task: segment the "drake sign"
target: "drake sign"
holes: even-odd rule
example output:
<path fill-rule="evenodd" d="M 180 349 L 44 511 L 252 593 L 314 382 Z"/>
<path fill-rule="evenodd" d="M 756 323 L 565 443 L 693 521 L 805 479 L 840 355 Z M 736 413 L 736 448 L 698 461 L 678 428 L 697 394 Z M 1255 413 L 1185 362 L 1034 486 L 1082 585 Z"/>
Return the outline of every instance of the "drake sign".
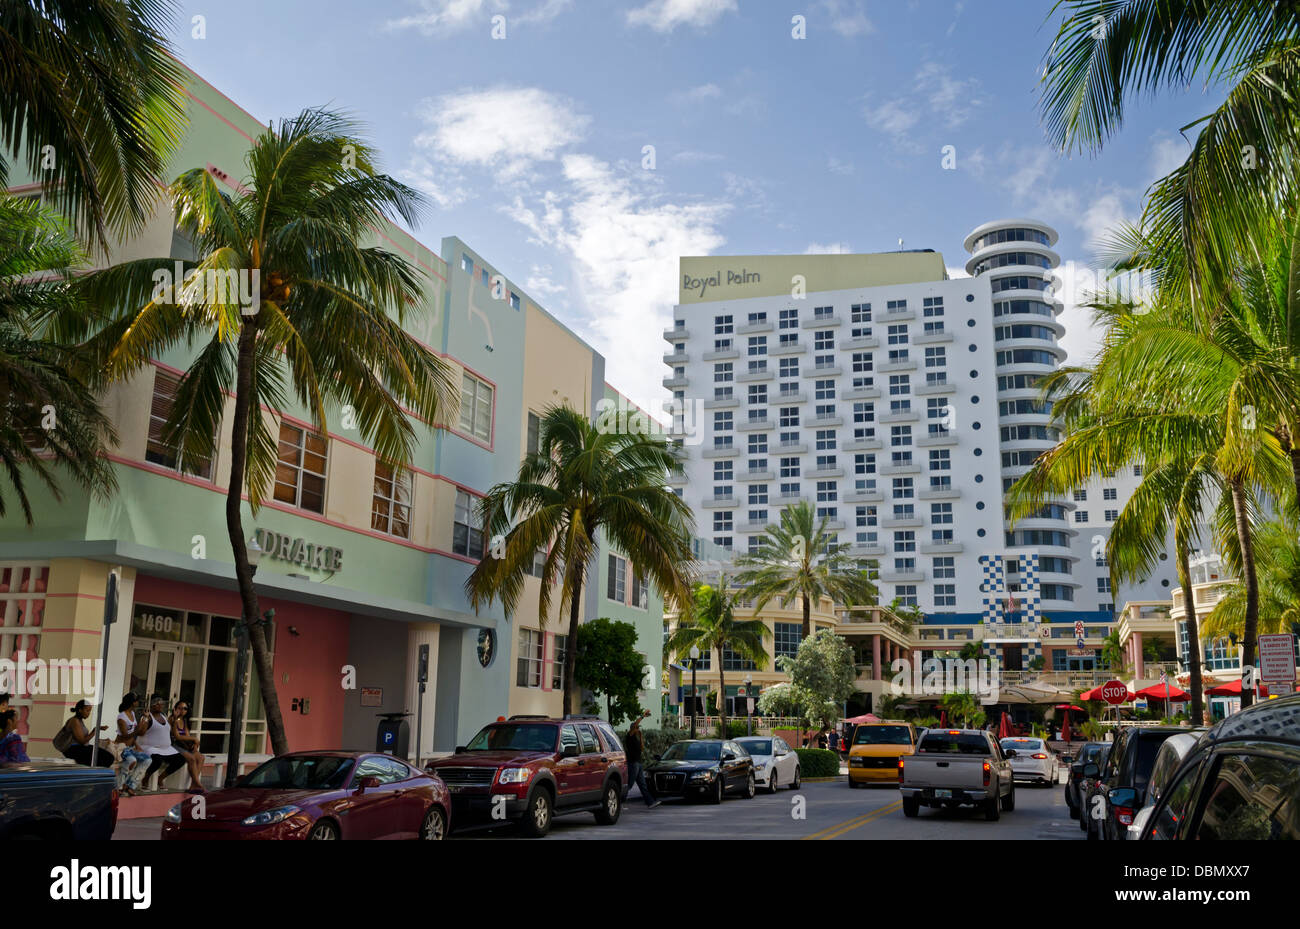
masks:
<path fill-rule="evenodd" d="M 269 558 L 305 567 L 311 570 L 327 572 L 337 572 L 342 570 L 343 551 L 338 547 L 316 545 L 300 537 L 294 537 L 258 527 L 253 535 L 256 543 Z"/>

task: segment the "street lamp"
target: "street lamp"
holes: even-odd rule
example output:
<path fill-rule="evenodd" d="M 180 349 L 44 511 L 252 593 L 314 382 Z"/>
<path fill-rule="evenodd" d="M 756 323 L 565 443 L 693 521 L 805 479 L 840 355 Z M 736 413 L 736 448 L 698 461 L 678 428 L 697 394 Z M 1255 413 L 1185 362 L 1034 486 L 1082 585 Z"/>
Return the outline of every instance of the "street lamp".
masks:
<path fill-rule="evenodd" d="M 752 691 L 751 689 L 753 680 L 752 675 L 747 673 L 744 679 L 746 693 L 747 727 L 747 736 L 752 736 L 752 713 L 751 709 Z"/>
<path fill-rule="evenodd" d="M 696 667 L 700 653 L 698 647 L 693 645 L 689 651 L 691 662 L 692 683 L 691 688 L 691 739 L 695 739 L 696 735 L 696 703 L 697 699 L 696 680 Z"/>

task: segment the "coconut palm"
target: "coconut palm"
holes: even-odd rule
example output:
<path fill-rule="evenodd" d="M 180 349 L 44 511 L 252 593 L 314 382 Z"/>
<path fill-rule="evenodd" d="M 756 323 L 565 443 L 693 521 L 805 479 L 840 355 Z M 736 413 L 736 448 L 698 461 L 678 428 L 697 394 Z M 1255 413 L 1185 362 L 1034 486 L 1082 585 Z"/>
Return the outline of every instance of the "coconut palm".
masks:
<path fill-rule="evenodd" d="M 563 697 L 565 713 L 573 709 L 575 644 L 587 572 L 598 552 L 601 536 L 628 557 L 637 572 L 650 580 L 665 596 L 683 604 L 690 598 L 691 538 L 693 523 L 688 506 L 664 486 L 669 474 L 681 473 L 681 464 L 663 440 L 645 434 L 600 428 L 570 406 L 551 406 L 540 420 L 538 452 L 524 458 L 515 481 L 494 485 L 480 503 L 480 518 L 486 537 L 502 540 L 497 553 L 481 560 L 466 581 L 465 590 L 475 610 L 499 598 L 508 617 L 514 614 L 539 549 L 547 552 L 542 568 L 538 620 L 545 627 L 554 605 L 569 614 Z"/>
<path fill-rule="evenodd" d="M 392 252 L 364 243 L 378 237 L 388 215 L 413 223 L 420 200 L 415 191 L 376 171 L 373 152 L 348 118 L 323 110 L 307 110 L 261 133 L 249 150 L 240 194 L 230 194 L 205 169 L 183 173 L 169 187 L 178 229 L 192 244 L 198 259 L 183 263 L 188 279 L 171 290 L 155 285 L 172 274 L 174 258 L 132 260 L 86 276 L 79 282 L 90 304 L 117 309 L 90 342 L 106 379 L 126 378 L 172 346 L 198 345 L 198 353 L 181 379 L 164 435 L 190 460 L 213 457 L 227 391 L 234 391 L 226 525 L 274 751 L 279 755 L 287 748 L 263 626 L 260 621 L 240 507 L 245 492 L 255 513 L 272 486 L 279 456 L 277 436 L 257 409 L 283 410 L 296 399 L 320 430 L 326 430 L 330 405 L 352 407 L 360 433 L 379 459 L 398 469 L 411 458 L 419 433 L 408 411 L 426 424 L 445 421 L 458 402 L 452 368 L 403 330 L 403 322 L 420 310 L 424 277 L 417 267 Z M 232 288 L 211 285 L 216 276 L 228 274 L 243 280 L 259 299 L 255 307 L 244 304 Z"/>
<path fill-rule="evenodd" d="M 1052 12 L 1065 14 L 1044 63 L 1041 110 L 1049 140 L 1066 152 L 1097 152 L 1120 129 L 1131 98 L 1168 89 L 1183 91 L 1198 83 L 1225 93 L 1224 100 L 1212 113 L 1183 130 L 1200 127 L 1186 162 L 1153 186 L 1143 216 L 1161 240 L 1179 239 L 1186 246 L 1190 273 L 1226 276 L 1275 206 L 1295 194 L 1294 167 L 1300 157 L 1300 122 L 1297 118 L 1296 88 L 1300 86 L 1300 10 L 1294 4 L 1255 0 L 1060 0 Z"/>
<path fill-rule="evenodd" d="M 174 23 L 175 4 L 169 0 L 9 0 L 0 5 L 0 144 L 0 187 L 7 186 L 8 158 L 22 163 L 30 174 L 44 182 L 51 201 L 100 245 L 107 244 L 109 228 L 121 233 L 138 232 L 152 213 L 157 197 L 155 178 L 161 177 L 186 128 L 183 69 L 171 55 L 165 36 Z"/>
<path fill-rule="evenodd" d="M 780 523 L 767 526 L 756 550 L 737 558 L 736 563 L 741 570 L 735 580 L 744 590 L 746 599 L 754 599 L 756 613 L 774 599 L 787 608 L 797 597 L 802 600 L 803 618 L 802 639 L 811 637 L 811 604 L 829 596 L 836 604 L 850 607 L 875 604 L 878 593 L 869 569 L 848 554 L 849 545 L 837 543 L 835 535 L 827 530 L 829 517 L 818 518 L 810 502 L 803 501 L 780 511 Z"/>
<path fill-rule="evenodd" d="M 725 577 L 718 588 L 705 584 L 696 585 L 689 609 L 682 612 L 675 630 L 669 638 L 669 648 L 677 655 L 685 654 L 694 646 L 707 655 L 712 650 L 718 655 L 720 730 L 723 738 L 727 738 L 727 723 L 725 697 L 724 651 L 729 649 L 743 659 L 752 661 L 760 671 L 766 663 L 767 656 L 764 641 L 771 634 L 765 623 L 757 619 L 737 620 L 733 612 L 740 596 L 727 592 Z"/>
<path fill-rule="evenodd" d="M 77 484 L 95 493 L 109 493 L 116 485 L 111 465 L 100 453 L 107 443 L 116 442 L 116 435 L 80 371 L 85 367 L 78 350 L 50 337 L 50 320 L 85 310 L 69 283 L 70 272 L 84 264 L 83 252 L 63 219 L 32 199 L 0 196 L 0 408 L 5 414 L 0 423 L 0 468 L 29 526 L 34 519 L 27 482 L 31 477 L 45 486 L 56 500 L 63 500 L 56 474 L 66 471 Z M 0 487 L 0 517 L 6 513 L 6 493 Z"/>
<path fill-rule="evenodd" d="M 1292 632 L 1300 622 L 1300 528 L 1292 518 L 1280 518 L 1262 524 L 1255 530 L 1256 560 L 1259 579 L 1259 607 L 1258 632 L 1264 634 Z M 1202 632 L 1208 638 L 1230 637 L 1241 640 L 1245 634 L 1245 591 L 1241 581 L 1229 584 L 1206 618 Z"/>

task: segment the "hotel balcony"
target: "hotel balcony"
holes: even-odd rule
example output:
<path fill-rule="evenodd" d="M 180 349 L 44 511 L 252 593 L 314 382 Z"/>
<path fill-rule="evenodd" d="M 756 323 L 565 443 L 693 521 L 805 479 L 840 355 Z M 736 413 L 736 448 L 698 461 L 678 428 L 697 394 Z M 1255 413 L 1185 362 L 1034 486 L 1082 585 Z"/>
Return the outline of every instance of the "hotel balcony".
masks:
<path fill-rule="evenodd" d="M 848 440 L 842 443 L 842 450 L 849 451 L 880 450 L 883 446 L 882 440 L 872 438 L 870 439 L 865 438 L 863 439 L 854 439 Z"/>
<path fill-rule="evenodd" d="M 870 350 L 878 348 L 880 344 L 878 337 L 873 336 L 862 336 L 841 341 L 838 347 L 842 351 L 855 351 Z"/>
<path fill-rule="evenodd" d="M 736 424 L 737 430 L 742 432 L 757 431 L 763 431 L 775 428 L 775 421 L 765 417 L 760 419 L 748 419 L 740 421 Z"/>
<path fill-rule="evenodd" d="M 806 403 L 808 399 L 807 393 L 800 391 L 786 391 L 775 394 L 771 401 L 782 404 L 793 404 Z"/>
<path fill-rule="evenodd" d="M 773 324 L 769 321 L 746 323 L 737 325 L 735 330 L 737 335 L 748 335 L 759 334 L 773 331 Z"/>
<path fill-rule="evenodd" d="M 689 361 L 689 353 L 684 351 L 678 352 L 677 351 L 666 353 L 663 357 L 663 362 L 668 365 L 684 364 Z"/>
<path fill-rule="evenodd" d="M 906 360 L 884 361 L 877 365 L 876 370 L 880 373 L 889 373 L 908 372 L 916 370 L 917 366 L 917 361 L 910 357 Z"/>
<path fill-rule="evenodd" d="M 671 376 L 663 379 L 662 383 L 665 388 L 672 389 L 686 388 L 690 382 L 688 377 L 684 376 L 679 377 Z"/>
<path fill-rule="evenodd" d="M 774 379 L 774 373 L 769 367 L 752 371 L 748 370 L 736 374 L 736 380 L 740 382 L 753 382 L 768 381 Z"/>
<path fill-rule="evenodd" d="M 806 354 L 808 348 L 805 344 L 797 342 L 790 342 L 786 343 L 782 343 L 769 347 L 768 352 L 769 356 L 786 356 Z"/>
<path fill-rule="evenodd" d="M 911 342 L 915 345 L 926 345 L 953 342 L 955 337 L 951 331 L 941 330 L 936 332 L 924 332 L 911 336 Z"/>
<path fill-rule="evenodd" d="M 867 400 L 879 398 L 881 393 L 879 388 L 873 386 L 871 387 L 854 387 L 841 391 L 840 398 L 844 400 Z"/>
<path fill-rule="evenodd" d="M 836 415 L 819 416 L 807 421 L 806 425 L 819 428 L 830 427 L 835 427 L 843 425 L 843 417 Z"/>
<path fill-rule="evenodd" d="M 845 472 L 843 468 L 837 467 L 833 468 L 810 470 L 806 473 L 805 477 L 809 479 L 823 480 L 843 477 Z"/>
<path fill-rule="evenodd" d="M 848 492 L 844 496 L 844 502 L 848 504 L 861 504 L 879 502 L 883 501 L 883 493 L 879 491 L 855 491 Z"/>
<path fill-rule="evenodd" d="M 775 479 L 775 472 L 769 469 L 767 470 L 752 470 L 739 473 L 738 480 L 745 482 L 771 481 Z"/>
<path fill-rule="evenodd" d="M 690 338 L 690 330 L 684 327 L 681 328 L 667 328 L 663 330 L 663 339 L 673 343 Z"/>
<path fill-rule="evenodd" d="M 702 355 L 703 362 L 713 362 L 739 359 L 740 355 L 739 349 L 734 348 L 705 351 Z"/>
<path fill-rule="evenodd" d="M 963 552 L 965 546 L 960 542 L 945 542 L 941 543 L 931 542 L 920 542 L 919 547 L 922 554 L 935 555 L 939 555 L 958 554 Z"/>
<path fill-rule="evenodd" d="M 879 314 L 875 317 L 876 324 L 885 324 L 902 322 L 912 320 L 916 318 L 915 310 L 911 308 L 887 310 Z"/>
<path fill-rule="evenodd" d="M 943 380 L 942 382 L 928 382 L 921 384 L 914 385 L 912 388 L 914 394 L 922 396 L 952 393 L 956 392 L 956 385 Z"/>
<path fill-rule="evenodd" d="M 926 487 L 921 488 L 917 491 L 918 499 L 925 500 L 942 500 L 959 499 L 961 495 L 960 489 L 956 487 L 940 488 L 934 488 Z"/>
<path fill-rule="evenodd" d="M 824 378 L 837 377 L 843 373 L 843 368 L 837 364 L 832 365 L 818 366 L 809 369 L 805 369 L 801 372 L 803 378 Z"/>
<path fill-rule="evenodd" d="M 801 321 L 801 327 L 807 329 L 822 329 L 836 327 L 842 325 L 842 317 L 837 314 L 831 314 L 829 315 L 817 316 Z"/>

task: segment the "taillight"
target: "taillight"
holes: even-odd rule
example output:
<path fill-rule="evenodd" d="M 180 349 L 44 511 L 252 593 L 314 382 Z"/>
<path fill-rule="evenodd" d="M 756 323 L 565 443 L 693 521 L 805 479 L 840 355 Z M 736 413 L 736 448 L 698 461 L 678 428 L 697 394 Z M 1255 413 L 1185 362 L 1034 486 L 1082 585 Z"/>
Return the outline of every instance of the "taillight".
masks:
<path fill-rule="evenodd" d="M 989 786 L 991 779 L 991 764 L 987 761 L 983 761 L 983 782 L 984 786 Z"/>
<path fill-rule="evenodd" d="M 898 779 L 900 786 L 903 782 L 904 778 L 904 758 L 900 755 L 898 759 Z"/>
<path fill-rule="evenodd" d="M 1134 812 L 1132 808 L 1124 807 L 1116 807 L 1115 812 L 1116 819 L 1119 824 L 1126 826 L 1131 825 L 1133 821 Z"/>
<path fill-rule="evenodd" d="M 1032 758 L 1042 760 L 1048 757 L 1045 753 L 1036 753 L 1032 755 Z"/>

